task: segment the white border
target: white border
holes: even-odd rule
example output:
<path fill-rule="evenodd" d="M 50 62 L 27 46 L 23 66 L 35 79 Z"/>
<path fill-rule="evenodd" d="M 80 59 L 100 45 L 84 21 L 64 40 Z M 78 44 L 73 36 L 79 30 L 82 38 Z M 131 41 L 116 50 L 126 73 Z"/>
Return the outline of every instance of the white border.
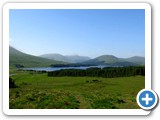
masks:
<path fill-rule="evenodd" d="M 149 4 L 145 3 L 8 3 L 3 6 L 3 112 L 7 115 L 147 115 L 151 112 L 149 111 L 145 111 L 141 109 L 9 109 L 9 78 L 8 80 L 9 74 L 9 9 L 145 9 L 145 88 L 147 89 L 151 89 L 151 7 Z"/>

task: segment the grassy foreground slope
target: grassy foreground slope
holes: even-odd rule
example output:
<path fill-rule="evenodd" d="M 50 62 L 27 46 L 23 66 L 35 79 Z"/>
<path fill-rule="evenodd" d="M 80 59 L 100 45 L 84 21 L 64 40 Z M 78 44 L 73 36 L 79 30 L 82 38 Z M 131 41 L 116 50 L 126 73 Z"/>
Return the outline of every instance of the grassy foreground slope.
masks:
<path fill-rule="evenodd" d="M 27 73 L 20 73 L 11 77 L 15 82 L 18 87 L 10 89 L 10 99 L 9 107 L 12 109 L 40 109 L 77 109 L 114 109 L 134 109 L 139 108 L 136 102 L 136 96 L 139 91 L 144 88 L 145 84 L 144 76 L 123 77 L 115 78 L 109 78 L 87 77 L 48 77 L 46 73 L 44 74 L 38 74 L 26 72 Z M 93 82 L 94 79 L 96 79 L 100 82 Z"/>
<path fill-rule="evenodd" d="M 23 53 L 24 52 L 21 52 L 10 46 L 9 49 L 9 61 L 10 67 L 46 67 L 51 65 L 52 64 L 62 64 L 65 62 L 63 62 L 52 60 L 47 59 L 31 55 Z"/>

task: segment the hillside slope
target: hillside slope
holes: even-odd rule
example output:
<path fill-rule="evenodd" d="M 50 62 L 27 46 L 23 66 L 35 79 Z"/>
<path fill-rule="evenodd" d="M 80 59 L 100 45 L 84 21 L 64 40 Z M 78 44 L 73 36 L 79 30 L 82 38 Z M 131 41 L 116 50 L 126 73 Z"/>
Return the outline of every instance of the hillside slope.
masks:
<path fill-rule="evenodd" d="M 143 65 L 145 64 L 145 58 L 143 57 L 138 56 L 134 56 L 129 58 L 123 59 L 126 61 L 138 64 Z"/>
<path fill-rule="evenodd" d="M 43 58 L 27 54 L 17 50 L 14 48 L 10 46 L 9 49 L 9 65 L 13 67 L 13 66 L 16 67 L 46 67 L 51 65 L 52 64 L 64 64 L 64 62 L 57 61 Z"/>

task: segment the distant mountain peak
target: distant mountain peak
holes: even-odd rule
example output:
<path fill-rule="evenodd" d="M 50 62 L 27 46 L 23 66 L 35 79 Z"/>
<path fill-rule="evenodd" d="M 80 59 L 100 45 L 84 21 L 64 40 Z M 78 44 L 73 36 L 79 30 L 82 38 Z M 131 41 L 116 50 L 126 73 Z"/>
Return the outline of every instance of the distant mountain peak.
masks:
<path fill-rule="evenodd" d="M 53 54 L 44 54 L 39 56 L 41 57 L 54 60 L 62 61 L 72 63 L 78 63 L 83 62 L 89 60 L 90 60 L 90 58 L 85 56 L 73 55 L 63 55 L 55 53 Z"/>

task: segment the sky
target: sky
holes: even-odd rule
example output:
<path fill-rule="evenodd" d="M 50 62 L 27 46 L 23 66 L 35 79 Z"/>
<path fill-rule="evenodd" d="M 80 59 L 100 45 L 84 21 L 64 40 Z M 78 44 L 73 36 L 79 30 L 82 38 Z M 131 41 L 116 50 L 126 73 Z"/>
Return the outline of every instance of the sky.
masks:
<path fill-rule="evenodd" d="M 9 32 L 10 45 L 15 48 L 21 51 L 29 54 L 38 56 L 39 55 L 53 53 L 58 53 L 64 55 L 75 55 L 88 56 L 92 58 L 102 55 L 113 55 L 117 57 L 125 58 L 135 56 L 145 56 L 145 9 L 83 9 L 44 9 L 10 9 Z"/>

